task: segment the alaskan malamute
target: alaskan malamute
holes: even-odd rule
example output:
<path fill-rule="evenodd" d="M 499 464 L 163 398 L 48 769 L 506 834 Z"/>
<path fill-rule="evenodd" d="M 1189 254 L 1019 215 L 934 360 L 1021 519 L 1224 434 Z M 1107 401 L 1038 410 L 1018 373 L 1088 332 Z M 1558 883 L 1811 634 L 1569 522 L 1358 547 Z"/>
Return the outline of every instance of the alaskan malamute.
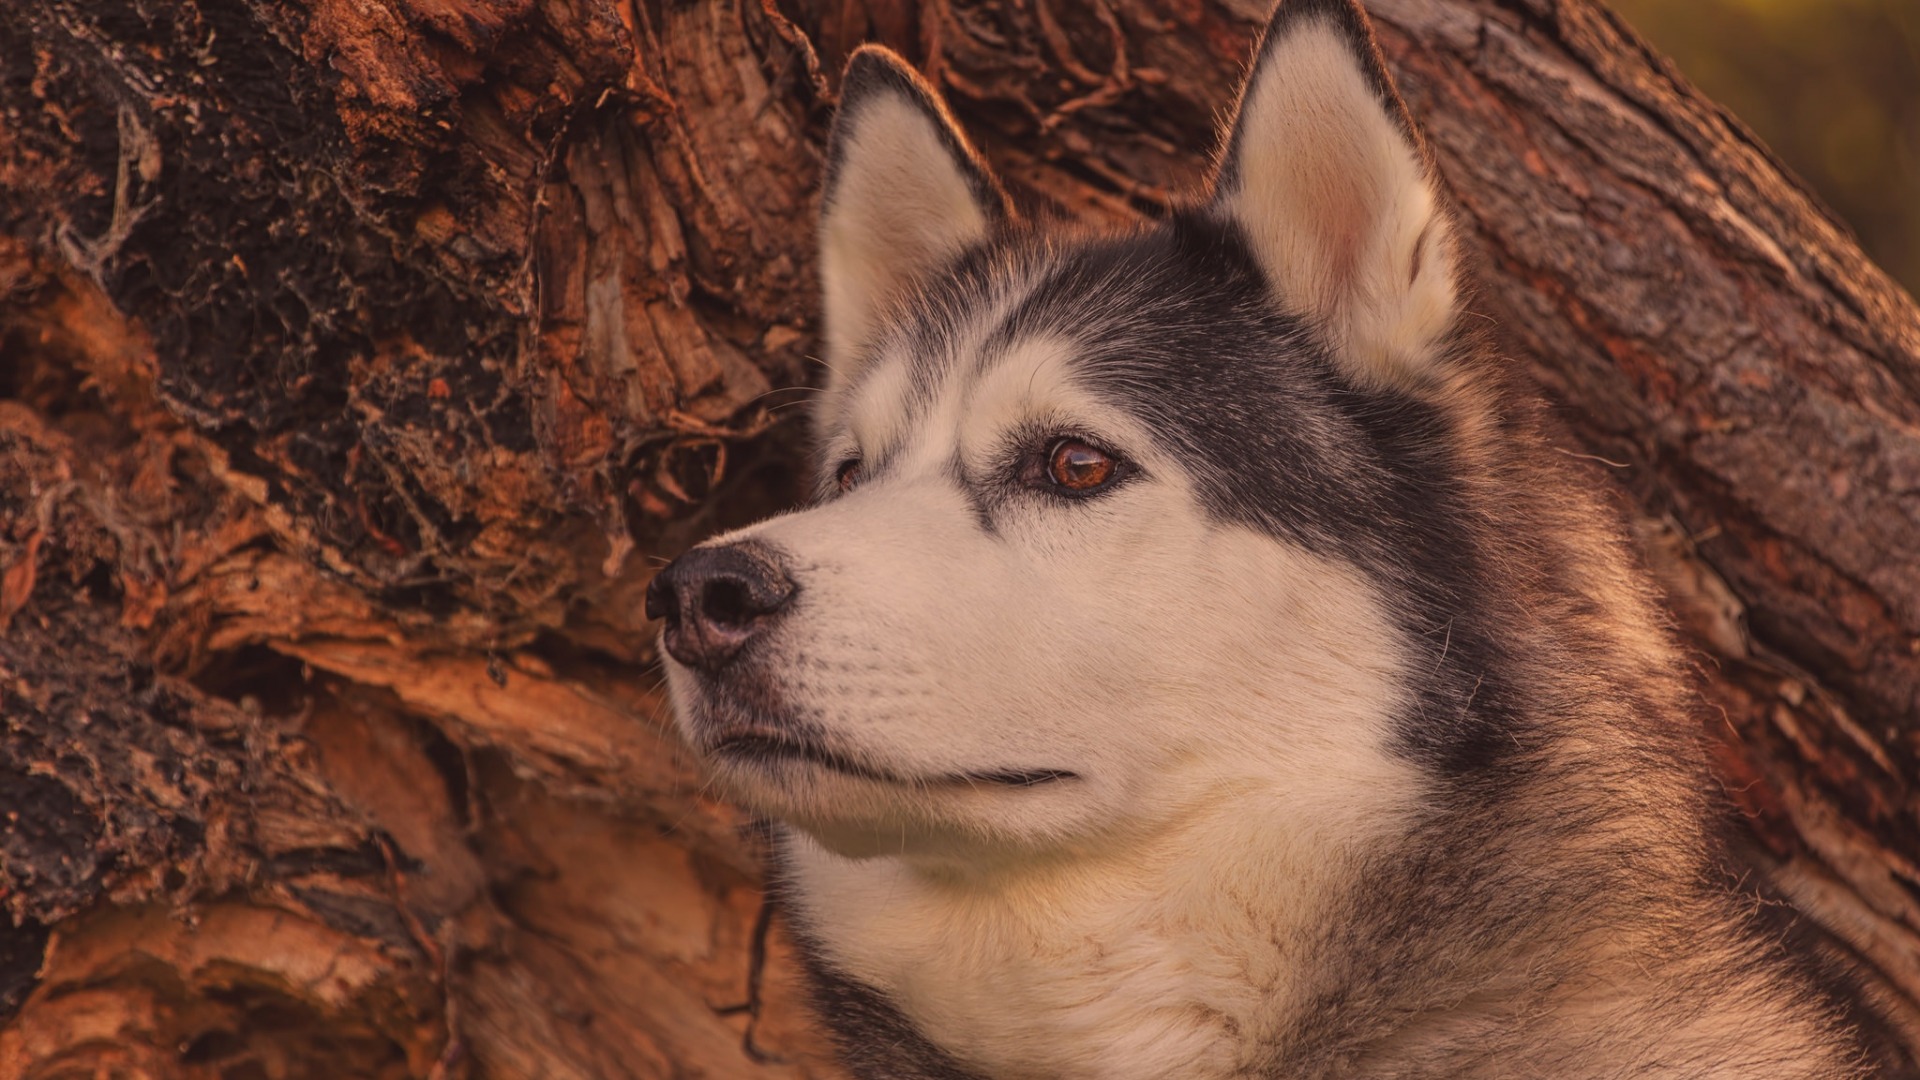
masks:
<path fill-rule="evenodd" d="M 1857 1039 L 1818 981 L 1729 883 L 1685 673 L 1619 520 L 1579 469 L 1538 435 L 1537 409 L 1469 316 L 1454 230 L 1423 145 L 1352 0 L 1285 0 L 1261 43 L 1210 190 L 1163 221 L 1115 236 L 1023 225 L 932 89 L 889 51 L 866 47 L 851 59 L 831 143 L 820 236 L 827 384 L 817 403 L 817 503 L 700 545 L 659 575 L 648 591 L 684 736 L 727 792 L 779 822 L 777 879 L 847 1064 L 862 1077 L 1373 1077 L 1845 1077 L 1866 1071 Z"/>

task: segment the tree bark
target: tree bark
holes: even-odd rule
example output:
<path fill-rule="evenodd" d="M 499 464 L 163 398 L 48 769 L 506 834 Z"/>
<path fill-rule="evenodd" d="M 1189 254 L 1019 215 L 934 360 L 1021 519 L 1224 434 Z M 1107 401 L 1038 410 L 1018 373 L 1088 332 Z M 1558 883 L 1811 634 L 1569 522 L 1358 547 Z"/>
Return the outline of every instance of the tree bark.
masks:
<path fill-rule="evenodd" d="M 0 7 L 0 904 L 0 1077 L 429 1077 L 832 1076 L 777 924 L 764 934 L 755 834 L 740 813 L 710 797 L 667 723 L 640 595 L 652 567 L 699 537 L 793 500 L 814 329 L 813 202 L 835 71 L 859 40 L 886 40 L 923 67 L 1029 205 L 1115 222 L 1153 212 L 1198 185 L 1265 0 L 965 0 L 660 4 L 654 0 L 50 0 Z M 1369 0 L 1385 48 L 1467 223 L 1483 280 L 1472 310 L 1497 322 L 1568 421 L 1563 451 L 1599 460 L 1623 492 L 1696 654 L 1725 784 L 1746 814 L 1755 866 L 1857 958 L 1878 987 L 1886 1029 L 1920 1051 L 1920 311 L 1752 137 L 1593 0 Z"/>

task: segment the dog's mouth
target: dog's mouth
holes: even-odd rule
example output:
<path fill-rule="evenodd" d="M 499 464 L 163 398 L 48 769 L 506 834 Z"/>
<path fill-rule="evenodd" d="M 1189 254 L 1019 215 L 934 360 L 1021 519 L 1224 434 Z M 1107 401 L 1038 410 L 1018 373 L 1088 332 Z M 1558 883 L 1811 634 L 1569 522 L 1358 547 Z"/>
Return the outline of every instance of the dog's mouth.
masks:
<path fill-rule="evenodd" d="M 960 772 L 927 777 L 905 776 L 855 759 L 825 747 L 786 735 L 759 731 L 746 731 L 725 736 L 710 747 L 709 754 L 737 762 L 767 766 L 798 761 L 857 778 L 899 786 L 919 787 L 965 785 L 989 785 L 1024 788 L 1078 779 L 1077 773 L 1058 769 L 1000 769 Z"/>

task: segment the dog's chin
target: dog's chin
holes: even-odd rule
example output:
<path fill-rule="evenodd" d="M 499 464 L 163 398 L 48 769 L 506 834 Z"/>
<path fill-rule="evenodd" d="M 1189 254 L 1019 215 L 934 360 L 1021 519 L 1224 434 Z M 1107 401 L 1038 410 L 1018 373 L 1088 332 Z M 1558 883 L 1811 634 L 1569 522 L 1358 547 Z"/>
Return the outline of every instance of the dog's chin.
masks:
<path fill-rule="evenodd" d="M 756 735 L 726 737 L 702 753 L 718 786 L 740 804 L 808 833 L 829 850 L 850 859 L 892 855 L 974 858 L 999 849 L 1032 849 L 1054 819 L 1076 817 L 1076 791 L 1085 785 L 1079 775 L 1062 770 L 996 770 L 923 774 L 889 769 L 866 758 L 853 758 L 816 746 L 796 745 L 786 738 Z"/>

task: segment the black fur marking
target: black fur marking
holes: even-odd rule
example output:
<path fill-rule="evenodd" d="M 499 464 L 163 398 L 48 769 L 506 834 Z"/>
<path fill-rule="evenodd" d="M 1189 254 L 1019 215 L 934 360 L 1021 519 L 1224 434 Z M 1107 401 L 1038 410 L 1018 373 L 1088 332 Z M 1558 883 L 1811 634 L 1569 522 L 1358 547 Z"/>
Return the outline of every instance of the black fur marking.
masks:
<path fill-rule="evenodd" d="M 998 536 L 998 531 L 991 508 L 979 487 L 970 481 L 964 462 L 957 451 L 946 467 L 948 476 L 962 494 L 970 513 L 983 532 L 990 536 Z"/>

